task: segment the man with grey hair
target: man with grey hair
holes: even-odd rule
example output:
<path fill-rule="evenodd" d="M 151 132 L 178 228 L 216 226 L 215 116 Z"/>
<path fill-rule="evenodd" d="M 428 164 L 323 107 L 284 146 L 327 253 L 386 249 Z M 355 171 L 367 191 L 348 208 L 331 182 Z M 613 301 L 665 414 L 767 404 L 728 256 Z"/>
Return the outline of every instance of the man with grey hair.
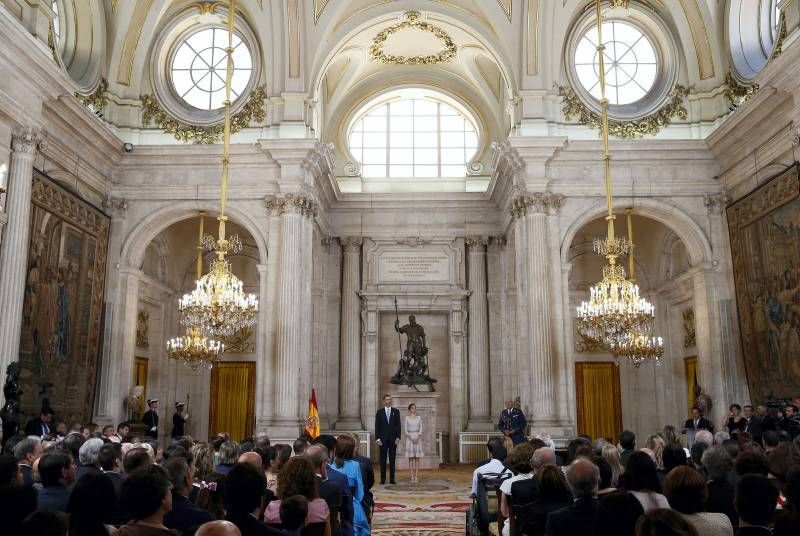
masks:
<path fill-rule="evenodd" d="M 706 430 L 701 430 L 696 433 L 695 438 L 695 443 L 704 443 L 710 446 L 714 444 L 714 436 L 710 431 Z"/>
<path fill-rule="evenodd" d="M 96 438 L 90 438 L 83 443 L 79 450 L 79 462 L 76 475 L 76 481 L 86 474 L 95 473 L 101 473 L 98 463 L 98 457 L 101 449 L 104 444 L 103 440 Z"/>
<path fill-rule="evenodd" d="M 195 469 L 194 464 L 189 465 L 183 456 L 171 456 L 164 465 L 169 477 L 172 487 L 172 510 L 165 514 L 163 523 L 166 527 L 186 534 L 191 533 L 197 527 L 207 522 L 215 520 L 213 514 L 193 504 L 188 498 L 192 488 Z"/>
<path fill-rule="evenodd" d="M 24 486 L 33 486 L 33 473 L 32 468 L 35 461 L 42 455 L 43 451 L 40 439 L 36 437 L 27 437 L 16 444 L 13 451 L 23 478 Z"/>
<path fill-rule="evenodd" d="M 592 534 L 597 516 L 598 508 L 597 494 L 600 477 L 599 468 L 586 458 L 578 458 L 567 467 L 566 474 L 567 482 L 574 498 L 573 504 L 550 513 L 547 518 L 545 534 L 549 536 L 567 536 L 581 534 Z"/>
<path fill-rule="evenodd" d="M 535 475 L 538 470 L 547 465 L 557 465 L 556 460 L 556 455 L 554 450 L 548 447 L 543 447 L 536 450 L 533 454 L 531 464 Z"/>
<path fill-rule="evenodd" d="M 738 526 L 738 515 L 734 509 L 735 488 L 728 479 L 733 468 L 733 461 L 726 449 L 721 445 L 715 445 L 704 451 L 701 458 L 701 462 L 706 474 L 708 494 L 707 507 L 708 512 L 724 513 L 730 520 L 733 526 Z"/>
<path fill-rule="evenodd" d="M 313 444 L 306 447 L 302 456 L 310 460 L 314 467 L 320 496 L 325 500 L 331 513 L 331 534 L 353 534 L 353 518 L 354 512 L 351 498 L 345 495 L 343 489 L 337 484 L 327 479 L 329 455 L 328 449 L 323 444 Z"/>
<path fill-rule="evenodd" d="M 724 441 L 730 439 L 730 434 L 726 431 L 719 431 L 714 434 L 713 439 L 713 445 L 722 445 Z"/>

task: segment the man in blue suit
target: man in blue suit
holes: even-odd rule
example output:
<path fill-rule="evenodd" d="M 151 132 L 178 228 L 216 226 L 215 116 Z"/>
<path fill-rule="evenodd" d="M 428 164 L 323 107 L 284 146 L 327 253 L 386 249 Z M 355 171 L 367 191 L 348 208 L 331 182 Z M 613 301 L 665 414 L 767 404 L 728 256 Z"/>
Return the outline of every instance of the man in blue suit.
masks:
<path fill-rule="evenodd" d="M 46 510 L 66 512 L 71 490 L 71 485 L 76 479 L 76 467 L 70 454 L 63 452 L 55 451 L 44 454 L 39 461 L 38 469 L 43 487 L 39 492 L 37 498 L 37 510 L 45 511 Z"/>
<path fill-rule="evenodd" d="M 497 427 L 505 436 L 510 437 L 514 445 L 516 445 L 525 441 L 525 432 L 527 423 L 523 412 L 514 406 L 514 400 L 506 400 L 505 404 L 506 409 L 502 411 Z"/>
<path fill-rule="evenodd" d="M 401 431 L 400 416 L 399 410 L 392 407 L 392 399 L 389 394 L 385 394 L 383 398 L 383 407 L 377 411 L 375 418 L 375 426 L 376 442 L 379 447 L 380 459 L 381 485 L 386 483 L 386 473 L 387 457 L 389 462 L 390 480 L 390 484 L 395 484 L 395 463 L 397 447 L 400 440 Z"/>

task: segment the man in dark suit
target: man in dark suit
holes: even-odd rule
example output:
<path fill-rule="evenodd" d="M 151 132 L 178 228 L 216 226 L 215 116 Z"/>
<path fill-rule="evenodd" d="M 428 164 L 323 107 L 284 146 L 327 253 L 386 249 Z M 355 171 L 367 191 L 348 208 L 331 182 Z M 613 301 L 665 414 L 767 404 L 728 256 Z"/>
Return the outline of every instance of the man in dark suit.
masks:
<path fill-rule="evenodd" d="M 42 448 L 40 440 L 35 438 L 24 438 L 14 446 L 13 453 L 17 461 L 23 480 L 24 486 L 33 486 L 33 482 L 32 467 L 34 463 L 42 454 Z"/>
<path fill-rule="evenodd" d="M 148 399 L 147 402 L 149 408 L 147 412 L 144 413 L 142 420 L 146 428 L 145 436 L 157 439 L 158 437 L 158 431 L 159 417 L 157 413 L 159 399 Z"/>
<path fill-rule="evenodd" d="M 262 506 L 262 500 L 266 483 L 263 472 L 257 469 L 248 463 L 236 463 L 228 474 L 226 479 L 224 501 L 226 508 L 226 519 L 236 525 L 243 535 L 264 536 L 279 535 L 284 534 L 281 530 L 271 527 L 258 520 Z"/>
<path fill-rule="evenodd" d="M 340 512 L 340 533 L 344 536 L 352 536 L 354 531 L 353 524 L 354 513 L 353 500 L 348 478 L 345 474 L 335 469 L 331 464 L 333 460 L 336 443 L 336 439 L 331 435 L 323 434 L 314 439 L 314 444 L 325 447 L 328 457 L 326 471 L 327 480 L 339 486 L 342 492 L 342 506 Z"/>
<path fill-rule="evenodd" d="M 386 484 L 386 474 L 387 456 L 389 461 L 390 481 L 391 484 L 395 484 L 395 463 L 397 447 L 400 440 L 401 431 L 400 416 L 399 410 L 391 407 L 392 401 L 390 394 L 385 394 L 383 398 L 383 407 L 377 411 L 375 418 L 375 426 L 376 442 L 379 447 L 380 459 L 381 484 Z"/>
<path fill-rule="evenodd" d="M 597 494 L 600 476 L 598 467 L 586 458 L 579 458 L 566 469 L 566 479 L 575 501 L 570 505 L 550 513 L 547 518 L 545 533 L 549 536 L 568 536 L 582 534 L 592 534 L 598 511 L 598 503 Z"/>
<path fill-rule="evenodd" d="M 343 505 L 344 498 L 342 489 L 336 484 L 328 480 L 327 476 L 328 456 L 328 451 L 322 444 L 315 444 L 306 448 L 303 456 L 309 459 L 314 466 L 320 497 L 325 500 L 331 513 L 330 519 L 331 529 L 331 535 L 336 536 L 341 535 L 341 509 Z"/>
<path fill-rule="evenodd" d="M 116 499 L 115 509 L 110 514 L 109 521 L 115 525 L 122 525 L 128 522 L 131 518 L 129 514 L 122 508 L 119 501 L 121 496 L 122 485 L 124 481 L 121 454 L 121 444 L 108 443 L 102 446 L 98 455 L 97 464 L 110 479 L 114 488 Z"/>
<path fill-rule="evenodd" d="M 32 420 L 27 423 L 25 430 L 26 435 L 31 436 L 36 436 L 41 437 L 47 435 L 55 436 L 55 430 L 51 430 L 53 414 L 53 410 L 48 407 L 43 407 L 38 418 Z"/>
<path fill-rule="evenodd" d="M 190 466 L 182 456 L 171 456 L 167 461 L 164 466 L 168 473 L 172 487 L 172 510 L 164 515 L 164 524 L 167 528 L 177 530 L 185 534 L 190 533 L 205 522 L 213 521 L 215 517 L 210 512 L 192 504 L 189 498 L 194 475 L 194 464 Z"/>
<path fill-rule="evenodd" d="M 75 482 L 76 468 L 71 455 L 60 451 L 54 450 L 43 455 L 39 460 L 38 469 L 43 487 L 38 493 L 37 500 L 37 510 L 46 510 L 66 512 L 71 491 L 71 484 Z"/>
<path fill-rule="evenodd" d="M 692 430 L 696 431 L 703 430 L 709 430 L 709 421 L 702 416 L 699 408 L 695 406 L 691 409 L 692 414 L 692 418 L 686 420 L 684 426 L 684 432 L 687 430 Z"/>
<path fill-rule="evenodd" d="M 619 441 L 619 446 L 622 450 L 620 457 L 621 464 L 625 467 L 631 455 L 635 452 L 636 444 L 636 439 L 635 435 L 632 431 L 626 430 L 620 434 Z"/>
<path fill-rule="evenodd" d="M 725 448 L 721 445 L 715 445 L 705 450 L 701 458 L 701 462 L 706 474 L 708 495 L 707 504 L 707 512 L 724 513 L 730 520 L 733 527 L 738 526 L 738 516 L 734 507 L 735 488 L 728 479 L 733 467 L 733 461 Z"/>
<path fill-rule="evenodd" d="M 753 406 L 749 405 L 745 405 L 743 408 L 743 416 L 745 419 L 745 425 L 742 431 L 745 432 L 750 433 L 754 442 L 761 444 L 763 436 L 763 431 L 761 426 L 761 422 L 755 415 Z"/>
<path fill-rule="evenodd" d="M 356 453 L 354 460 L 358 462 L 361 470 L 364 492 L 364 497 L 362 501 L 362 506 L 370 522 L 374 505 L 374 499 L 371 490 L 374 485 L 375 480 L 374 471 L 374 467 L 370 459 L 358 453 L 358 444 L 356 444 Z"/>
<path fill-rule="evenodd" d="M 746 474 L 739 479 L 736 486 L 735 507 L 740 519 L 736 536 L 769 536 L 772 532 L 768 527 L 772 520 L 775 513 L 778 497 L 777 489 L 766 476 L 755 474 Z"/>
<path fill-rule="evenodd" d="M 501 414 L 497 427 L 504 435 L 511 438 L 513 445 L 516 445 L 525 441 L 525 436 L 527 423 L 523 412 L 514 406 L 514 400 L 506 400 L 504 409 Z"/>

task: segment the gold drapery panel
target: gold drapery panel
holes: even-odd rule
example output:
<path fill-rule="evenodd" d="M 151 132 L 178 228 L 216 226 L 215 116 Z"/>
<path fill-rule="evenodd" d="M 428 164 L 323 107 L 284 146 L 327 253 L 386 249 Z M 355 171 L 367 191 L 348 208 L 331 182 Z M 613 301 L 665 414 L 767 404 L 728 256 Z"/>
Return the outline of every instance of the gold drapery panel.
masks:
<path fill-rule="evenodd" d="M 237 442 L 253 434 L 256 371 L 254 362 L 238 361 L 236 362 L 221 362 L 212 369 L 211 379 L 210 430 L 210 436 L 223 432 L 230 434 L 231 439 Z"/>
<path fill-rule="evenodd" d="M 604 437 L 615 444 L 622 428 L 619 371 L 613 362 L 580 362 L 575 365 L 578 426 L 578 432 L 589 436 L 593 439 Z"/>
<path fill-rule="evenodd" d="M 698 382 L 697 371 L 697 356 L 693 356 L 691 357 L 686 357 L 684 360 L 685 375 L 687 387 L 687 408 L 688 414 L 691 414 L 691 409 L 694 405 L 695 397 L 694 391 Z"/>

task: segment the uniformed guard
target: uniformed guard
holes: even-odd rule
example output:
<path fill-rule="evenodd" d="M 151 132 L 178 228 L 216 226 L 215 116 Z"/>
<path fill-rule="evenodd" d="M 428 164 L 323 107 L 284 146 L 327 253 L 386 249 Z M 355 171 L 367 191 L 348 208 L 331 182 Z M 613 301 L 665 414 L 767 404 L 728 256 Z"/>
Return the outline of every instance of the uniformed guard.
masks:
<path fill-rule="evenodd" d="M 158 405 L 158 399 L 148 399 L 147 402 L 149 408 L 147 412 L 144 413 L 142 420 L 146 427 L 146 436 L 157 439 L 158 437 L 158 431 L 159 417 L 157 413 Z"/>
<path fill-rule="evenodd" d="M 510 399 L 505 401 L 505 407 L 507 408 L 502 411 L 498 425 L 498 429 L 507 437 L 509 437 L 514 445 L 521 443 L 525 440 L 526 419 L 521 409 L 514 407 L 514 401 Z"/>
<path fill-rule="evenodd" d="M 185 435 L 185 424 L 189 417 L 188 413 L 184 413 L 185 404 L 182 402 L 175 402 L 175 412 L 173 415 L 173 427 L 171 437 L 174 439 Z"/>

